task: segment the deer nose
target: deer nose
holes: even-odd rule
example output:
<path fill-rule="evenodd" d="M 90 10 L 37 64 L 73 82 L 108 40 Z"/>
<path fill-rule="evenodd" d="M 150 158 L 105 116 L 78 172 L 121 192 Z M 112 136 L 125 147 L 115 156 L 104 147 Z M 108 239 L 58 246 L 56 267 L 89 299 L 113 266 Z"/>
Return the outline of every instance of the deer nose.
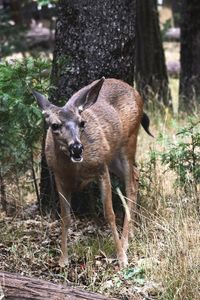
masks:
<path fill-rule="evenodd" d="M 82 159 L 82 155 L 83 151 L 84 148 L 82 144 L 78 142 L 75 142 L 71 144 L 70 143 L 69 148 L 70 156 L 73 161 L 80 161 Z"/>

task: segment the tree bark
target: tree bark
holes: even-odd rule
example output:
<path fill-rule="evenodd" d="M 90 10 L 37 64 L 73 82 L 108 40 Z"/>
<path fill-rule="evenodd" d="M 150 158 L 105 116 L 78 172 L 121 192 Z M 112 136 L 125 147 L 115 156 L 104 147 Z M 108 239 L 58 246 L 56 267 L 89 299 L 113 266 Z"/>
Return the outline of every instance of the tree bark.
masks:
<path fill-rule="evenodd" d="M 56 36 L 52 76 L 52 82 L 58 89 L 54 90 L 54 99 L 62 99 L 65 103 L 73 93 L 90 82 L 103 76 L 122 79 L 130 84 L 133 84 L 134 76 L 135 25 L 135 18 L 136 14 L 135 5 L 135 0 L 123 1 L 125 0 L 113 0 L 107 1 L 101 0 L 97 1 L 89 0 L 68 0 L 59 2 L 58 11 L 58 19 L 56 29 Z"/>
<path fill-rule="evenodd" d="M 2 208 L 2 209 L 7 215 L 7 207 L 6 192 L 6 187 L 3 176 L 2 177 L 1 169 L 0 172 L 0 197 L 1 201 L 0 201 Z"/>
<path fill-rule="evenodd" d="M 174 22 L 174 26 L 176 27 L 180 27 L 180 22 L 181 8 L 182 0 L 172 0 L 172 9 Z"/>
<path fill-rule="evenodd" d="M 56 26 L 55 45 L 51 80 L 51 84 L 56 88 L 51 89 L 50 94 L 50 98 L 52 102 L 58 105 L 65 103 L 73 93 L 92 81 L 102 77 L 112 77 L 124 80 L 129 84 L 133 84 L 134 76 L 135 54 L 135 36 L 136 0 L 111 0 L 107 1 L 101 0 L 97 1 L 87 0 L 61 0 L 58 4 L 58 17 Z M 50 178 L 42 178 L 41 187 L 41 191 L 43 188 L 43 181 L 49 188 L 50 184 Z M 50 190 L 45 192 L 45 198 L 46 204 L 51 196 Z"/>
<path fill-rule="evenodd" d="M 10 2 L 11 16 L 14 21 L 16 25 L 22 25 L 21 10 L 21 1 L 15 0 L 11 0 Z"/>
<path fill-rule="evenodd" d="M 91 300 L 108 300 L 106 299 L 114 300 L 114 298 L 109 298 L 105 296 L 95 293 L 85 291 L 78 288 L 72 287 L 65 287 L 62 285 L 54 284 L 50 282 L 39 279 L 26 277 L 22 276 L 18 274 L 4 273 L 0 272 L 0 299 L 13 300 L 66 300 L 76 300 L 80 299 Z"/>
<path fill-rule="evenodd" d="M 52 172 L 48 167 L 46 160 L 45 153 L 45 147 L 46 131 L 43 136 L 42 148 L 41 159 L 41 170 L 40 191 L 40 197 L 39 208 L 41 215 L 45 215 L 49 213 L 52 215 L 50 216 L 57 217 L 58 215 L 58 195 L 55 183 L 54 177 Z"/>
<path fill-rule="evenodd" d="M 200 103 L 200 48 L 200 0 L 184 0 L 182 6 L 181 36 L 181 65 L 180 88 L 180 101 L 182 108 L 187 109 L 193 109 L 196 105 Z"/>
<path fill-rule="evenodd" d="M 163 47 L 162 43 L 157 7 L 157 0 L 141 0 L 137 2 L 136 32 L 136 80 L 137 88 L 145 100 L 148 101 L 152 96 L 157 98 L 158 101 L 162 101 L 166 105 L 171 105 L 170 93 L 168 85 L 168 79 Z"/>

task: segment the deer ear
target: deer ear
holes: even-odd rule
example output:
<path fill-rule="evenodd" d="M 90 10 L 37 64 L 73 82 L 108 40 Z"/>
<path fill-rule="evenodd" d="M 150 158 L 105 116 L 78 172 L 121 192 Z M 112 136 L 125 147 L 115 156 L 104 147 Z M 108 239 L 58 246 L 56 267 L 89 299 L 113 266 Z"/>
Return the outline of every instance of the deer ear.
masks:
<path fill-rule="evenodd" d="M 99 93 L 104 82 L 105 78 L 106 77 L 103 77 L 94 84 L 96 85 L 94 85 L 88 89 L 83 91 L 83 93 L 79 93 L 77 97 L 74 102 L 74 104 L 79 110 L 79 112 L 81 112 L 86 109 L 88 108 L 96 102 L 98 98 Z"/>
<path fill-rule="evenodd" d="M 46 111 L 51 105 L 51 104 L 44 95 L 43 95 L 36 91 L 32 91 L 32 92 L 34 96 L 37 101 L 38 105 L 42 111 Z"/>

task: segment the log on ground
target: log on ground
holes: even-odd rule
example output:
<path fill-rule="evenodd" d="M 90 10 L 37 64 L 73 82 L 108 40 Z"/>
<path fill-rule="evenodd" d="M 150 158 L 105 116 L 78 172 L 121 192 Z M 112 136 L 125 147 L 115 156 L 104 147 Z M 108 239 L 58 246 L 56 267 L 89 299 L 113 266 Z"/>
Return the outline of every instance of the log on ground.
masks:
<path fill-rule="evenodd" d="M 86 291 L 80 289 L 76 287 L 69 286 L 69 287 L 59 284 L 55 284 L 41 279 L 26 277 L 22 276 L 22 275 L 4 272 L 0 272 L 0 299 L 5 300 L 66 300 L 80 300 L 78 299 L 85 300 L 114 300 L 114 298 L 109 298 L 100 294 Z"/>

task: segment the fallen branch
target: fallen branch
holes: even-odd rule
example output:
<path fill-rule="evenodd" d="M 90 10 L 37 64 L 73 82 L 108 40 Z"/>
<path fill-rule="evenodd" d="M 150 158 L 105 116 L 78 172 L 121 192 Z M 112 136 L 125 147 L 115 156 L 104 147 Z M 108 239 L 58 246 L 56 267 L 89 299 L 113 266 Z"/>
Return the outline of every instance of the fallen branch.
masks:
<path fill-rule="evenodd" d="M 55 284 L 41 279 L 26 277 L 16 274 L 4 272 L 0 272 L 0 300 L 80 300 L 78 299 L 85 300 L 114 300 L 114 298 L 109 298 L 100 294 L 85 291 L 80 289 L 76 287 L 71 287 L 64 286 L 60 284 Z"/>

